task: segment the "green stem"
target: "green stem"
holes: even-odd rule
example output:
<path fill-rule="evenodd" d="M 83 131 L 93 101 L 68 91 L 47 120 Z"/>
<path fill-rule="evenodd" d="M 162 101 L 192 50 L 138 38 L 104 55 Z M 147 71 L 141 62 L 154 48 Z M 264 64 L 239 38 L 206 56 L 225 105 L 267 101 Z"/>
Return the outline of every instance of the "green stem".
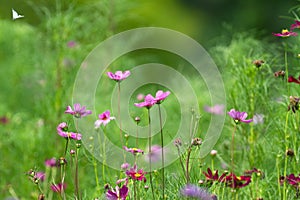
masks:
<path fill-rule="evenodd" d="M 288 124 L 289 112 L 287 112 L 286 115 L 285 127 L 284 131 L 285 151 L 286 153 L 288 149 L 288 140 L 289 136 L 287 132 Z M 288 160 L 288 156 L 286 155 L 285 154 L 284 165 L 284 172 L 283 176 L 286 177 L 287 171 Z M 283 200 L 286 200 L 286 183 L 284 180 L 283 187 Z"/>
<path fill-rule="evenodd" d="M 152 198 L 153 200 L 155 199 L 154 192 L 152 177 L 152 164 L 151 151 L 152 153 L 151 146 L 152 142 L 151 129 L 151 121 L 150 112 L 150 108 L 148 108 L 148 119 L 149 125 L 148 123 L 149 128 L 148 139 L 149 145 L 148 143 L 149 147 L 148 146 L 149 150 L 149 169 L 150 183 L 152 194 Z"/>
<path fill-rule="evenodd" d="M 159 112 L 160 127 L 161 137 L 161 148 L 162 164 L 162 196 L 164 200 L 165 196 L 165 182 L 164 167 L 165 166 L 164 163 L 164 141 L 163 136 L 162 121 L 161 111 L 160 104 L 158 104 Z"/>
<path fill-rule="evenodd" d="M 232 137 L 231 148 L 231 171 L 233 175 L 234 173 L 234 137 L 237 127 L 236 123 L 234 126 L 234 129 L 232 133 Z"/>

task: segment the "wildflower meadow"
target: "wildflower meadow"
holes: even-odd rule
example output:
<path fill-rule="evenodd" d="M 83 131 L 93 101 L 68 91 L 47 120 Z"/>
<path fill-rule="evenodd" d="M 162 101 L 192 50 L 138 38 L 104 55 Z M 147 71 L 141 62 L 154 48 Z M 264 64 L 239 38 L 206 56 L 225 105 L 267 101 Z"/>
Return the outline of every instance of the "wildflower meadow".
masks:
<path fill-rule="evenodd" d="M 136 1 L 120 0 L 102 0 L 89 3 L 77 1 L 56 1 L 52 5 L 45 3 L 40 5 L 28 4 L 39 18 L 39 25 L 33 26 L 26 21 L 30 14 L 15 6 L 10 11 L 9 19 L 0 19 L 0 66 L 1 86 L 0 123 L 2 139 L 0 143 L 0 200 L 25 200 L 29 199 L 46 200 L 92 200 L 189 199 L 212 200 L 300 200 L 300 46 L 300 4 L 290 9 L 284 17 L 285 27 L 262 35 L 258 30 L 236 32 L 229 26 L 224 27 L 226 34 L 217 36 L 207 48 L 202 47 L 199 41 L 188 34 L 171 28 L 154 26 L 143 17 Z"/>

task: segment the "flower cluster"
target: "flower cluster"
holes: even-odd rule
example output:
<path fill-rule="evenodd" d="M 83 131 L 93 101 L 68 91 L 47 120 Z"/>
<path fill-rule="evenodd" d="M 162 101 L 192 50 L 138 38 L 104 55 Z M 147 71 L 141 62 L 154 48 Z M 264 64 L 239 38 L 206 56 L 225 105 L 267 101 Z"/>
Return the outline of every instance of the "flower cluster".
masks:
<path fill-rule="evenodd" d="M 206 178 L 206 182 L 210 184 L 211 184 L 214 182 L 224 183 L 227 187 L 234 188 L 241 188 L 246 186 L 250 184 L 251 180 L 251 176 L 237 176 L 233 173 L 230 173 L 224 172 L 220 177 L 217 170 L 214 172 L 213 173 L 209 167 L 207 170 L 207 172 L 203 172 Z"/>
<path fill-rule="evenodd" d="M 154 97 L 150 94 L 146 95 L 144 98 L 144 102 L 138 103 L 133 104 L 138 107 L 145 107 L 149 109 L 150 108 L 154 105 L 157 104 L 161 104 L 164 99 L 169 96 L 170 92 L 168 91 L 164 92 L 161 90 L 160 90 L 156 92 L 156 96 Z"/>

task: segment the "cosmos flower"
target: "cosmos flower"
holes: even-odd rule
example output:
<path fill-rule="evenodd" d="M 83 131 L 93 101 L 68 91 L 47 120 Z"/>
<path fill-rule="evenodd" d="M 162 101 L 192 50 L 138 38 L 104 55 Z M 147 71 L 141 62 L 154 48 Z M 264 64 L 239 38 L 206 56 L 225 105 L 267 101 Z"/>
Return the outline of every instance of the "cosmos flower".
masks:
<path fill-rule="evenodd" d="M 123 149 L 128 152 L 133 153 L 131 154 L 135 155 L 139 153 L 143 154 L 145 152 L 143 150 L 136 148 L 129 148 L 125 146 L 123 146 Z"/>
<path fill-rule="evenodd" d="M 205 176 L 207 181 L 213 182 L 214 181 L 218 181 L 219 179 L 218 170 L 217 170 L 214 172 L 212 172 L 210 168 L 207 168 L 207 172 L 203 172 L 203 173 Z"/>
<path fill-rule="evenodd" d="M 67 106 L 65 113 L 70 114 L 77 118 L 80 118 L 91 114 L 93 112 L 90 110 L 86 110 L 86 107 L 84 106 L 81 107 L 81 105 L 77 103 L 75 104 L 74 105 L 74 110 L 70 107 L 72 106 Z"/>
<path fill-rule="evenodd" d="M 235 123 L 238 124 L 239 122 L 248 123 L 252 122 L 253 120 L 254 119 L 250 119 L 246 120 L 246 119 L 248 115 L 246 112 L 244 112 L 236 111 L 235 109 L 231 109 L 228 113 L 229 116 L 234 119 Z"/>
<path fill-rule="evenodd" d="M 125 72 L 119 71 L 114 72 L 116 73 L 108 72 L 107 73 L 108 77 L 113 80 L 117 82 L 119 82 L 127 78 L 131 74 L 130 71 L 123 71 Z"/>
<path fill-rule="evenodd" d="M 134 167 L 129 170 L 126 171 L 126 175 L 133 180 L 142 181 L 146 182 L 145 174 L 147 173 L 142 170 L 144 169 L 140 169 L 138 170 L 136 165 L 134 165 Z"/>
<path fill-rule="evenodd" d="M 127 198 L 128 194 L 128 189 L 126 185 L 123 185 L 120 189 L 117 185 L 115 189 L 116 190 L 112 189 L 107 191 L 106 194 L 106 198 L 109 200 L 125 200 Z"/>
<path fill-rule="evenodd" d="M 204 110 L 209 113 L 217 115 L 223 115 L 224 113 L 224 105 L 222 104 L 216 104 L 216 105 L 209 107 L 211 106 L 204 106 Z"/>
<path fill-rule="evenodd" d="M 292 82 L 298 84 L 300 84 L 300 75 L 297 79 L 292 76 L 289 76 L 288 78 L 288 82 Z"/>
<path fill-rule="evenodd" d="M 300 28 L 300 21 L 296 20 L 295 19 L 295 23 L 291 25 L 290 29 L 292 30 Z"/>
<path fill-rule="evenodd" d="M 220 176 L 219 181 L 220 182 L 227 184 L 225 185 L 232 188 L 241 188 L 246 186 L 250 184 L 251 180 L 251 176 L 236 176 L 235 174 L 231 173 L 227 175 L 227 173 L 224 173 Z"/>
<path fill-rule="evenodd" d="M 216 197 L 210 194 L 206 189 L 199 187 L 198 187 L 194 185 L 189 184 L 182 188 L 181 190 L 181 194 L 186 197 L 195 198 L 202 200 L 212 200 L 216 199 Z"/>
<path fill-rule="evenodd" d="M 95 122 L 95 128 L 99 128 L 101 125 L 102 123 L 104 127 L 105 126 L 110 122 L 110 121 L 115 119 L 115 117 L 111 117 L 110 115 L 110 111 L 108 110 L 104 112 L 98 116 L 99 118 L 100 119 Z"/>
<path fill-rule="evenodd" d="M 48 167 L 54 167 L 58 166 L 58 164 L 55 158 L 52 158 L 45 161 L 45 166 Z"/>
<path fill-rule="evenodd" d="M 163 92 L 162 90 L 158 90 L 156 93 L 155 99 L 156 103 L 157 104 L 161 104 L 163 100 L 165 100 L 170 94 L 170 92 L 169 91 Z"/>
<path fill-rule="evenodd" d="M 133 104 L 137 107 L 147 107 L 145 108 L 149 109 L 154 105 L 157 103 L 157 102 L 154 97 L 150 94 L 149 94 L 145 96 L 144 101 L 145 102 L 137 103 Z"/>
<path fill-rule="evenodd" d="M 280 37 L 284 37 L 297 36 L 298 34 L 296 32 L 288 31 L 288 29 L 283 29 L 281 33 L 271 33 L 275 36 Z"/>
<path fill-rule="evenodd" d="M 67 129 L 68 131 L 68 126 L 66 122 L 64 122 L 60 123 L 57 127 L 57 133 L 61 136 L 65 138 L 70 138 L 76 140 L 81 140 L 81 134 L 72 132 L 68 132 Z"/>

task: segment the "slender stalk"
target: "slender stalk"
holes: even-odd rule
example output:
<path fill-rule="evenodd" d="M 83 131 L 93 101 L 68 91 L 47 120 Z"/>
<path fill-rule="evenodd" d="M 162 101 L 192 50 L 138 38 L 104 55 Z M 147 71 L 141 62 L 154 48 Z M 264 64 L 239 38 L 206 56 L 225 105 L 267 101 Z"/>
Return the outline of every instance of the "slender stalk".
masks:
<path fill-rule="evenodd" d="M 64 157 L 63 155 L 64 159 L 66 157 L 66 153 L 67 151 L 70 138 L 68 137 L 66 141 L 66 142 L 64 153 Z"/>
<path fill-rule="evenodd" d="M 137 181 L 133 180 L 134 194 L 134 200 L 137 200 L 137 191 L 135 190 L 137 190 L 136 186 L 136 182 Z"/>
<path fill-rule="evenodd" d="M 146 108 L 148 109 L 148 119 L 149 125 L 148 123 L 149 128 L 148 139 L 149 145 L 148 149 L 149 147 L 149 169 L 150 183 L 152 194 L 152 198 L 153 200 L 155 199 L 153 186 L 152 175 L 152 164 L 151 151 L 152 153 L 151 146 L 152 142 L 151 129 L 151 123 L 150 108 Z"/>
<path fill-rule="evenodd" d="M 187 184 L 190 183 L 189 170 L 189 164 L 190 156 L 192 151 L 192 147 L 190 146 L 188 149 L 187 157 L 186 162 L 186 178 Z"/>
<path fill-rule="evenodd" d="M 178 153 L 180 164 L 184 174 L 185 174 L 186 182 L 187 180 L 186 176 L 185 171 L 186 173 L 185 169 L 182 159 L 182 157 L 180 151 L 179 145 L 176 145 L 178 152 Z"/>
<path fill-rule="evenodd" d="M 80 198 L 79 185 L 78 170 L 79 167 L 78 162 L 78 158 L 79 148 L 76 148 L 75 159 L 75 175 L 74 179 L 75 183 L 75 195 L 77 200 L 78 198 L 78 200 L 82 198 Z"/>
<path fill-rule="evenodd" d="M 235 123 L 234 129 L 232 133 L 232 137 L 231 148 L 231 171 L 233 175 L 234 173 L 234 137 L 237 127 L 237 126 Z M 233 181 L 233 176 L 232 179 Z"/>
<path fill-rule="evenodd" d="M 286 153 L 288 149 L 288 142 L 289 134 L 287 133 L 288 131 L 287 132 L 288 124 L 289 112 L 287 112 L 286 115 L 285 127 L 284 131 L 285 151 Z M 288 160 L 288 156 L 286 155 L 285 154 L 284 165 L 284 172 L 283 176 L 286 177 L 287 171 Z M 284 180 L 283 185 L 283 200 L 286 200 L 286 183 Z"/>
<path fill-rule="evenodd" d="M 103 131 L 103 136 L 104 134 L 102 149 L 103 149 L 102 152 L 103 159 L 102 168 L 102 178 L 104 182 L 106 181 L 105 176 L 106 172 L 105 174 L 106 160 L 106 153 L 105 148 L 106 144 L 105 146 L 106 140 L 106 129 L 104 126 Z"/>
<path fill-rule="evenodd" d="M 163 133 L 162 122 L 161 109 L 160 104 L 158 104 L 159 112 L 160 128 L 161 142 L 161 146 L 162 150 L 161 148 L 162 164 L 162 195 L 164 200 L 165 197 L 165 182 L 164 167 L 165 166 L 164 161 L 164 142 Z"/>

